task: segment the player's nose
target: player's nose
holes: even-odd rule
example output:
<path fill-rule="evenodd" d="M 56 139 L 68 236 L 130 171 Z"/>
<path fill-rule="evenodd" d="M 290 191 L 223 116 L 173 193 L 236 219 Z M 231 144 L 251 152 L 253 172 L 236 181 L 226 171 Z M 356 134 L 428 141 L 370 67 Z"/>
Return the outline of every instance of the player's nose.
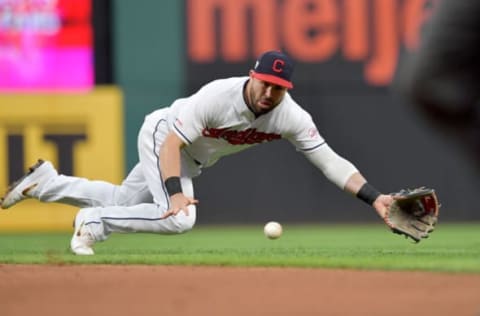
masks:
<path fill-rule="evenodd" d="M 267 86 L 265 90 L 265 96 L 267 97 L 271 97 L 272 95 L 272 86 Z"/>

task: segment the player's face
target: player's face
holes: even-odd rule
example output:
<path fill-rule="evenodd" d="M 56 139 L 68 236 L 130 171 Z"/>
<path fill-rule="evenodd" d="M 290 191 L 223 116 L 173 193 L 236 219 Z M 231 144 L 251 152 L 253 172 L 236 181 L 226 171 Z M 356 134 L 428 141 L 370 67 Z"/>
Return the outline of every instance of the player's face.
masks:
<path fill-rule="evenodd" d="M 274 109 L 282 100 L 285 95 L 287 88 L 264 81 L 254 78 L 250 75 L 250 89 L 247 91 L 249 104 L 253 111 L 258 115 L 264 114 Z"/>

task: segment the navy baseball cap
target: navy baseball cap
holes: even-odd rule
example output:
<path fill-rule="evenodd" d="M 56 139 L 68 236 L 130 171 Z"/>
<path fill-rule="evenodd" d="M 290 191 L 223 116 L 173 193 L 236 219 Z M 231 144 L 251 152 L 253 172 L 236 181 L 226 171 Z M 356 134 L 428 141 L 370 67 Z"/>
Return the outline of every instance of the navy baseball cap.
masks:
<path fill-rule="evenodd" d="M 293 88 L 293 85 L 291 81 L 291 77 L 293 73 L 293 63 L 292 59 L 283 53 L 279 51 L 267 51 L 260 56 L 257 60 L 254 67 L 253 72 L 253 77 L 258 79 L 264 81 L 288 88 L 289 89 Z"/>

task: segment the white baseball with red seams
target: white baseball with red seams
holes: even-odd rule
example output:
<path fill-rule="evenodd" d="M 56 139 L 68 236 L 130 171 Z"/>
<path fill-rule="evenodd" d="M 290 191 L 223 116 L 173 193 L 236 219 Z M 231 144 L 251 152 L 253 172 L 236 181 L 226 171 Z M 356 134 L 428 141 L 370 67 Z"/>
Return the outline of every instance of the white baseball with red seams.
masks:
<path fill-rule="evenodd" d="M 272 222 L 268 222 L 264 227 L 264 233 L 267 238 L 272 239 L 278 239 L 282 234 L 283 230 L 281 224 L 277 222 L 271 221 Z"/>

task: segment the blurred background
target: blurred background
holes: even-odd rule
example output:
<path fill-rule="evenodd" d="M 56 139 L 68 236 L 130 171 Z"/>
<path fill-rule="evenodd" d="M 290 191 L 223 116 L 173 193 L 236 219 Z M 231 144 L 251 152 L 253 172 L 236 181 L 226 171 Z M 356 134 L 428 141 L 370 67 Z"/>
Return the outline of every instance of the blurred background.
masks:
<path fill-rule="evenodd" d="M 311 115 L 331 147 L 355 164 L 372 184 L 384 192 L 391 192 L 408 187 L 427 186 L 435 188 L 442 203 L 441 221 L 480 221 L 475 199 L 480 191 L 478 173 L 470 158 L 428 123 L 392 87 L 404 58 L 415 53 L 421 40 L 421 32 L 434 8 L 435 1 L 419 0 L 96 0 L 0 0 L 0 188 L 2 192 L 40 157 L 52 160 L 62 173 L 119 183 L 137 161 L 136 137 L 144 116 L 155 109 L 168 106 L 177 98 L 189 95 L 212 79 L 246 75 L 262 51 L 281 48 L 296 61 L 292 95 Z M 261 146 L 224 159 L 194 180 L 196 195 L 200 199 L 198 220 L 199 224 L 252 223 L 270 220 L 305 223 L 378 221 L 374 211 L 362 202 L 345 194 L 331 183 L 285 140 Z M 69 230 L 76 209 L 66 206 L 28 201 L 0 214 L 0 230 Z"/>

